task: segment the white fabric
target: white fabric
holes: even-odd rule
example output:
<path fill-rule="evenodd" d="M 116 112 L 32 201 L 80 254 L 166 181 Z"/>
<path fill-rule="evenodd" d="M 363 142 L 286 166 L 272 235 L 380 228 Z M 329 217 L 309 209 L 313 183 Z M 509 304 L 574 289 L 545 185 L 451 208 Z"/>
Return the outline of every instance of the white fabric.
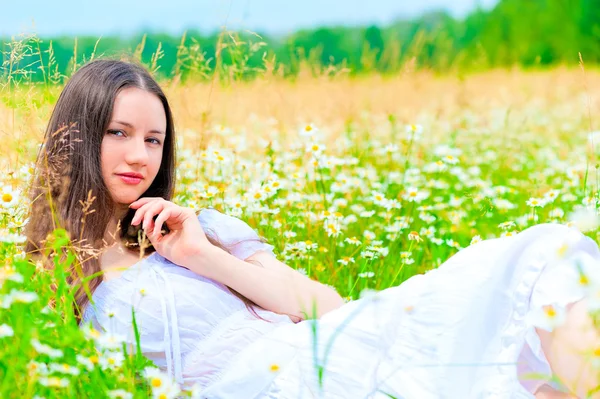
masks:
<path fill-rule="evenodd" d="M 561 283 L 567 271 L 566 263 L 557 262 L 557 250 L 564 242 L 569 241 L 569 254 L 585 253 L 600 260 L 600 253 L 595 242 L 572 228 L 554 224 L 542 224 L 530 228 L 514 236 L 484 241 L 463 249 L 437 269 L 411 278 L 399 286 L 386 289 L 372 296 L 348 303 L 314 321 L 309 320 L 294 324 L 288 317 L 263 310 L 258 313 L 270 322 L 257 319 L 247 311 L 243 303 L 221 284 L 197 275 L 154 254 L 129 269 L 119 278 L 102 283 L 94 293 L 95 307 L 86 308 L 84 319 L 100 329 L 126 335 L 129 342 L 134 342 L 131 324 L 131 305 L 135 308 L 144 354 L 187 386 L 198 383 L 205 398 L 389 398 L 388 394 L 398 398 L 533 398 L 532 392 L 551 378 L 550 370 L 534 329 L 527 321 L 527 314 L 536 307 L 557 303 L 563 306 L 580 299 L 582 294 Z M 206 231 L 210 229 L 226 244 L 237 243 L 237 254 L 244 259 L 259 250 L 272 250 L 271 246 L 256 241 L 256 233 L 243 221 L 212 210 L 205 210 L 198 216 Z M 520 377 L 528 371 L 549 376 L 536 380 Z M 140 288 L 145 288 L 146 296 L 140 296 Z"/>

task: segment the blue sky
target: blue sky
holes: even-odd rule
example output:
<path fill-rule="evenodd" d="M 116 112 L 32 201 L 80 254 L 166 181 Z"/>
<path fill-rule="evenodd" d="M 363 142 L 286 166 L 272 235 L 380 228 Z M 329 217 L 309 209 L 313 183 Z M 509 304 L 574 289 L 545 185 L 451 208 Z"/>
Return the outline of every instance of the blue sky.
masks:
<path fill-rule="evenodd" d="M 145 0 L 30 0 L 23 3 L 9 0 L 7 5 L 2 3 L 0 17 L 0 36 L 10 36 L 25 32 L 35 32 L 40 36 L 67 34 L 80 34 L 102 35 L 157 31 L 179 34 L 187 28 L 194 28 L 204 32 L 212 32 L 224 26 L 284 35 L 299 28 L 338 24 L 352 25 L 375 23 L 386 24 L 399 17 L 413 17 L 429 10 L 444 8 L 457 17 L 463 17 L 478 4 L 485 8 L 493 6 L 498 0 L 298 0 L 294 1 L 276 0 L 169 0 L 165 1 Z"/>

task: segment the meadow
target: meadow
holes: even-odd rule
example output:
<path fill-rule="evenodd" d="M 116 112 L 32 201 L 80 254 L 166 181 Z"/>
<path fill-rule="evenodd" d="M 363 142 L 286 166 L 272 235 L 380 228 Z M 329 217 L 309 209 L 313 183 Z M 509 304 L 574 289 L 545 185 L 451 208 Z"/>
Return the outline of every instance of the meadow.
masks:
<path fill-rule="evenodd" d="M 598 208 L 600 130 L 598 124 L 600 73 L 590 68 L 576 67 L 539 70 L 501 69 L 480 73 L 441 75 L 408 67 L 392 77 L 373 74 L 352 77 L 342 71 L 315 76 L 307 73 L 293 80 L 270 76 L 225 84 L 215 81 L 181 83 L 175 79 L 161 82 L 173 107 L 178 138 L 178 185 L 174 202 L 197 209 L 211 206 L 249 222 L 274 248 L 279 259 L 312 278 L 335 287 L 347 300 L 355 300 L 369 290 L 380 290 L 441 265 L 449 256 L 479 240 L 511 235 L 539 222 L 592 224 L 588 236 L 599 239 L 591 214 L 582 211 Z M 22 229 L 27 220 L 27 188 L 43 132 L 62 85 L 9 85 L 4 85 L 0 105 L 0 263 L 0 397 L 112 397 L 176 397 L 178 388 L 158 392 L 153 387 L 170 384 L 164 375 L 146 368 L 149 362 L 111 337 L 89 329 L 79 330 L 72 313 L 73 289 L 65 283 L 65 270 L 75 262 L 74 256 L 56 264 L 52 273 L 27 260 L 22 250 Z M 48 241 L 48 254 L 68 244 L 69 238 L 58 228 Z"/>

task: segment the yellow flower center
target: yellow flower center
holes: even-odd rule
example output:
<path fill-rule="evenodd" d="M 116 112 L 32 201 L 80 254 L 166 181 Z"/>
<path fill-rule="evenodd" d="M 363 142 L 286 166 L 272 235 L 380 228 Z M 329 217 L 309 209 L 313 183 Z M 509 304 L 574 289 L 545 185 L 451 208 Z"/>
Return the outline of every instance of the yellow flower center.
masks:
<path fill-rule="evenodd" d="M 154 377 L 151 381 L 151 386 L 155 388 L 161 387 L 162 385 L 162 380 L 159 378 Z"/>
<path fill-rule="evenodd" d="M 272 364 L 269 368 L 269 369 L 271 372 L 275 372 L 279 371 L 280 367 L 278 364 Z"/>
<path fill-rule="evenodd" d="M 547 306 L 544 311 L 549 318 L 553 318 L 557 316 L 556 310 L 551 306 Z"/>
<path fill-rule="evenodd" d="M 563 257 L 567 251 L 568 249 L 568 245 L 565 243 L 558 248 L 557 253 L 560 257 Z"/>
<path fill-rule="evenodd" d="M 4 193 L 2 196 L 2 201 L 5 202 L 10 202 L 14 199 L 13 198 L 12 194 L 8 193 Z"/>
<path fill-rule="evenodd" d="M 312 131 L 313 130 L 312 126 L 308 125 L 306 126 L 305 127 L 305 131 L 308 132 Z"/>
<path fill-rule="evenodd" d="M 94 355 L 91 355 L 89 359 L 93 364 L 97 364 L 99 361 L 99 360 L 98 356 Z"/>

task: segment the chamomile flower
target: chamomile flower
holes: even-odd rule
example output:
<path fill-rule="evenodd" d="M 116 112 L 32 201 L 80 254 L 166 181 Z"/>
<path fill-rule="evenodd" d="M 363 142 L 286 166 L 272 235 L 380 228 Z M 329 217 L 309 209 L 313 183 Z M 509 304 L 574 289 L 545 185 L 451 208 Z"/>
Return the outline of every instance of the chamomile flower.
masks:
<path fill-rule="evenodd" d="M 43 354 L 48 356 L 51 358 L 59 358 L 63 356 L 63 351 L 59 349 L 53 348 L 51 346 L 41 343 L 38 339 L 34 338 L 30 341 L 33 347 L 39 354 Z"/>
<path fill-rule="evenodd" d="M 408 239 L 411 240 L 413 240 L 417 242 L 422 242 L 423 240 L 420 236 L 418 232 L 414 231 L 411 231 L 408 235 Z"/>
<path fill-rule="evenodd" d="M 405 130 L 409 137 L 411 137 L 415 138 L 420 136 L 423 131 L 423 129 L 422 125 L 418 124 L 408 124 L 410 125 L 406 125 Z"/>
<path fill-rule="evenodd" d="M 376 275 L 374 274 L 376 273 L 370 271 L 359 273 L 358 272 L 358 277 L 361 278 L 372 278 Z"/>
<path fill-rule="evenodd" d="M 482 241 L 482 239 L 480 235 L 475 235 L 471 240 L 469 245 L 473 245 Z"/>
<path fill-rule="evenodd" d="M 4 185 L 0 190 L 0 208 L 9 209 L 13 208 L 19 203 L 21 195 L 19 190 L 14 189 L 9 185 Z"/>
<path fill-rule="evenodd" d="M 350 263 L 355 263 L 355 259 L 352 257 L 343 257 L 339 259 L 338 258 L 337 262 L 345 266 L 349 264 Z"/>
<path fill-rule="evenodd" d="M 527 319 L 530 325 L 537 327 L 550 332 L 563 324 L 566 319 L 566 310 L 560 306 L 553 304 L 549 304 L 533 310 L 527 315 Z"/>
<path fill-rule="evenodd" d="M 64 388 L 69 386 L 69 380 L 66 378 L 61 378 L 53 376 L 48 376 L 50 377 L 41 377 L 38 379 L 38 383 L 42 385 L 47 387 L 60 388 Z"/>
<path fill-rule="evenodd" d="M 403 197 L 406 201 L 419 203 L 420 202 L 429 197 L 430 193 L 426 191 L 422 191 L 414 187 L 408 187 L 403 195 Z"/>
<path fill-rule="evenodd" d="M 354 237 L 349 237 L 345 239 L 344 238 L 344 243 L 345 242 L 352 245 L 361 245 L 361 242 L 357 237 L 353 236 Z"/>
<path fill-rule="evenodd" d="M 67 364 L 51 363 L 48 368 L 51 373 L 57 373 L 66 374 L 74 376 L 76 376 L 80 374 L 80 369 L 74 366 Z"/>
<path fill-rule="evenodd" d="M 0 338 L 9 337 L 13 336 L 14 335 L 14 331 L 13 328 L 6 324 L 2 324 L 1 326 L 0 324 Z"/>
<path fill-rule="evenodd" d="M 133 394 L 123 389 L 115 389 L 117 390 L 112 390 L 107 392 L 109 398 L 112 399 L 131 399 L 133 398 Z"/>
<path fill-rule="evenodd" d="M 106 369 L 114 370 L 120 368 L 124 362 L 125 358 L 122 352 L 112 351 L 108 351 L 104 353 L 99 357 L 99 364 L 103 370 L 108 370 Z"/>
<path fill-rule="evenodd" d="M 299 135 L 302 137 L 311 137 L 318 133 L 319 129 L 312 123 L 309 123 L 304 125 L 299 128 Z"/>
<path fill-rule="evenodd" d="M 547 203 L 545 203 L 544 199 L 539 198 L 531 197 L 526 203 L 528 206 L 534 208 L 538 207 L 542 207 Z"/>

